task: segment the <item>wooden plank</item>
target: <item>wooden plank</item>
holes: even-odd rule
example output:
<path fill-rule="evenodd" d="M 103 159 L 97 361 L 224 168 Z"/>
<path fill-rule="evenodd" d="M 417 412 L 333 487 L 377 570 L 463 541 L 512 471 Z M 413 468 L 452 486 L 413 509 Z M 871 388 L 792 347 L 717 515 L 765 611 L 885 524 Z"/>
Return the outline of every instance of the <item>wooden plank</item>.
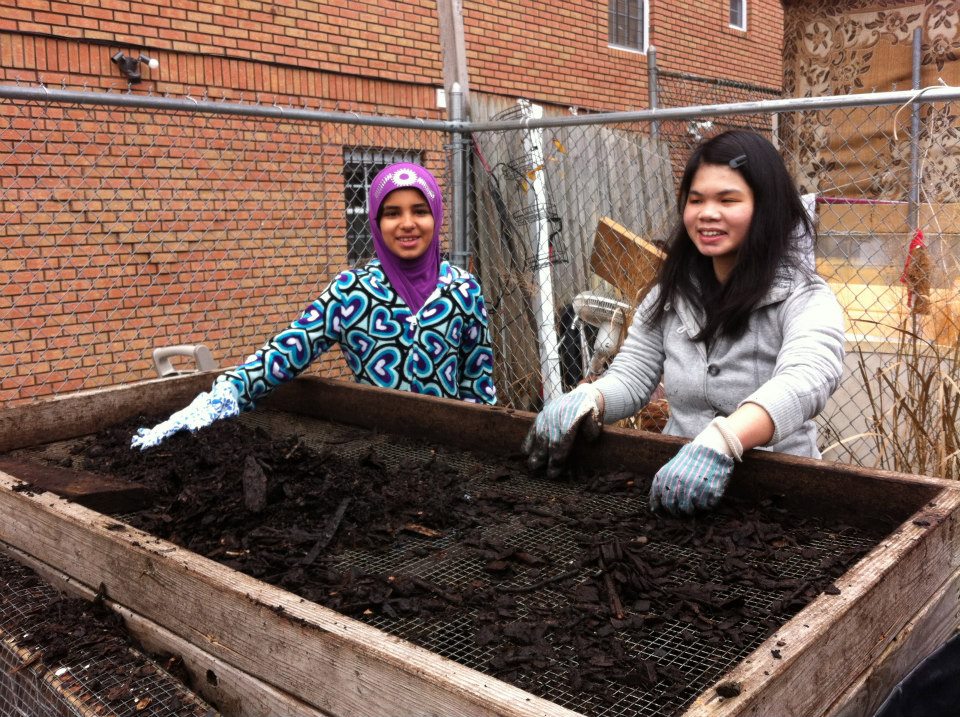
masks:
<path fill-rule="evenodd" d="M 272 717 L 276 715 L 287 717 L 330 717 L 329 713 L 320 711 L 300 701 L 211 655 L 152 621 L 106 597 L 102 602 L 123 618 L 126 629 L 149 651 L 155 654 L 168 654 L 180 656 L 191 679 L 193 690 L 212 704 L 216 704 L 224 717 Z M 91 601 L 98 594 L 92 588 L 76 581 L 68 575 L 33 557 L 8 545 L 0 543 L 0 549 L 22 564 L 30 568 L 49 584 L 67 595 Z"/>
<path fill-rule="evenodd" d="M 439 23 L 439 37 L 441 49 L 443 82 L 444 87 L 447 92 L 451 91 L 454 83 L 459 83 L 464 100 L 469 103 L 469 77 L 466 56 L 463 17 L 459 9 L 459 4 L 453 0 L 440 0 L 437 5 L 437 12 Z M 448 95 L 448 103 L 452 101 Z"/>
<path fill-rule="evenodd" d="M 895 636 L 881 656 L 848 689 L 827 712 L 832 717 L 872 717 L 894 688 L 913 668 L 956 633 L 960 624 L 960 569 L 952 575 L 900 633 Z"/>
<path fill-rule="evenodd" d="M 657 225 L 655 217 L 659 208 L 655 196 L 658 189 L 659 178 L 656 173 L 657 160 L 649 154 L 653 146 L 648 137 L 643 135 L 632 137 L 633 141 L 628 161 L 636 167 L 636 184 L 627 185 L 632 190 L 638 192 L 641 196 L 642 205 L 638 208 L 638 214 L 636 227 L 644 236 L 651 236 Z"/>
<path fill-rule="evenodd" d="M 603 139 L 605 147 L 604 157 L 606 161 L 597 169 L 609 177 L 610 196 L 609 213 L 642 233 L 647 228 L 643 222 L 643 211 L 645 200 L 637 189 L 642 183 L 641 174 L 642 168 L 638 166 L 636 159 L 631 153 L 622 130 L 615 130 L 605 127 L 595 128 Z"/>
<path fill-rule="evenodd" d="M 429 436 L 432 441 L 452 447 L 500 456 L 519 456 L 521 443 L 536 414 L 502 407 L 490 407 L 358 385 L 310 376 L 281 387 L 262 404 L 281 410 L 417 438 Z M 733 495 L 759 500 L 775 495 L 786 509 L 839 518 L 855 525 L 874 528 L 880 525 L 893 529 L 945 487 L 956 486 L 952 482 L 761 451 L 751 451 L 737 468 L 730 489 Z M 571 460 L 597 470 L 629 469 L 645 475 L 655 473 L 686 441 L 680 438 L 605 426 L 598 441 L 576 445 Z"/>
<path fill-rule="evenodd" d="M 99 512 L 120 513 L 143 509 L 152 503 L 151 495 L 143 486 L 95 473 L 11 457 L 0 457 L 0 470 L 18 478 L 41 491 L 48 491 Z"/>
<path fill-rule="evenodd" d="M 196 394 L 209 388 L 217 372 L 212 371 L 136 383 L 134 392 L 128 385 L 62 395 L 56 398 L 28 405 L 0 410 L 0 452 L 42 444 L 92 433 L 101 428 L 147 411 L 158 414 L 169 413 L 187 405 Z M 82 404 L 82 411 L 76 408 Z"/>
<path fill-rule="evenodd" d="M 660 196 L 656 204 L 658 212 L 652 235 L 666 240 L 674 223 L 678 221 L 677 210 L 677 198 L 675 192 L 675 179 L 670 158 L 670 144 L 662 140 L 655 141 L 651 138 L 650 143 L 653 148 L 650 156 L 654 159 L 657 175 L 654 187 L 659 190 Z"/>
<path fill-rule="evenodd" d="M 563 228 L 560 243 L 565 247 L 566 263 L 554 264 L 554 289 L 563 291 L 564 304 L 570 303 L 577 293 L 590 285 L 592 271 L 589 266 L 592 236 L 586 228 L 595 225 L 598 209 L 597 199 L 600 195 L 598 184 L 599 177 L 586 168 L 594 166 L 599 158 L 589 150 L 590 139 L 570 127 L 560 127 L 553 131 L 566 150 L 566 155 L 558 155 L 556 163 L 548 162 L 547 166 L 552 188 L 560 187 L 563 195 L 557 198 L 557 207 L 562 212 Z M 584 168 L 578 172 L 569 172 L 570 165 Z M 601 171 L 600 175 L 606 178 L 606 173 Z"/>
<path fill-rule="evenodd" d="M 598 222 L 591 259 L 591 266 L 596 274 L 618 288 L 629 302 L 635 300 L 641 290 L 651 282 L 664 256 L 663 251 L 609 217 L 604 217 Z"/>
<path fill-rule="evenodd" d="M 48 493 L 33 495 L 13 491 L 15 480 L 0 471 L 0 539 L 88 586 L 103 585 L 110 600 L 156 623 L 214 657 L 332 715 L 354 716 L 396 714 L 530 717 L 575 717 L 575 713 L 315 604 Z"/>
<path fill-rule="evenodd" d="M 432 440 L 453 447 L 506 457 L 519 455 L 522 441 L 533 422 L 534 414 L 499 406 L 489 407 L 303 375 L 263 400 L 263 405 L 303 415 L 391 432 L 399 435 Z M 729 491 L 735 495 L 763 500 L 776 493 L 785 508 L 845 519 L 854 525 L 895 527 L 946 486 L 955 485 L 948 481 L 754 450 L 737 468 Z M 89 434 L 107 425 L 142 412 L 144 400 L 159 412 L 181 409 L 200 391 L 209 387 L 215 372 L 156 380 L 96 391 L 70 394 L 19 409 L 0 410 L 0 451 Z M 628 469 L 651 475 L 675 454 L 685 439 L 606 426 L 597 442 L 576 445 L 570 459 L 598 470 Z M 18 422 L 15 415 L 23 409 L 23 420 Z"/>
<path fill-rule="evenodd" d="M 958 567 L 958 530 L 960 526 L 960 490 L 947 488 L 835 582 L 841 594 L 819 596 L 720 681 L 740 686 L 740 695 L 730 698 L 720 697 L 715 687 L 704 692 L 685 714 L 689 717 L 743 717 L 747 715 L 769 715 L 813 717 L 825 714 L 855 678 L 880 658 L 892 640 L 941 587 L 945 575 L 951 575 Z M 904 675 L 890 674 L 889 678 L 899 678 Z"/>

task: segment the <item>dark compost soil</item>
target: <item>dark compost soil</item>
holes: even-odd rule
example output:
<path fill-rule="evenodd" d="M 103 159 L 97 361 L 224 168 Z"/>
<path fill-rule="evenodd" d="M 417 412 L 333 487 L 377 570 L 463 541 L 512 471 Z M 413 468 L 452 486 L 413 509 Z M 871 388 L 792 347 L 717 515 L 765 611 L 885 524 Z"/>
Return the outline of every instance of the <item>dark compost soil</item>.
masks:
<path fill-rule="evenodd" d="M 375 446 L 354 461 L 309 448 L 297 437 L 276 438 L 241 421 L 222 422 L 196 434 L 178 434 L 159 447 L 143 452 L 128 449 L 133 428 L 153 422 L 143 417 L 95 435 L 76 448 L 82 468 L 145 484 L 157 495 L 154 507 L 123 518 L 141 529 L 323 605 L 385 628 L 415 619 L 421 630 L 399 631 L 402 636 L 435 650 L 430 625 L 449 625 L 463 617 L 468 623 L 466 640 L 475 656 L 464 663 L 552 700 L 561 692 L 580 696 L 563 704 L 588 714 L 640 714 L 623 706 L 647 694 L 662 714 L 675 714 L 732 666 L 712 654 L 745 655 L 821 592 L 837 593 L 833 581 L 880 538 L 782 511 L 772 499 L 757 506 L 726 499 L 716 512 L 690 520 L 652 514 L 644 506 L 650 478 L 623 472 L 576 478 L 577 486 L 532 480 L 520 462 L 487 463 L 482 475 L 459 469 L 442 447 L 427 452 L 429 459 L 388 460 Z M 359 554 L 387 557 L 387 561 L 351 562 L 348 557 Z M 678 648 L 657 647 L 659 636 L 670 633 Z M 459 577 L 423 565 L 462 569 Z"/>

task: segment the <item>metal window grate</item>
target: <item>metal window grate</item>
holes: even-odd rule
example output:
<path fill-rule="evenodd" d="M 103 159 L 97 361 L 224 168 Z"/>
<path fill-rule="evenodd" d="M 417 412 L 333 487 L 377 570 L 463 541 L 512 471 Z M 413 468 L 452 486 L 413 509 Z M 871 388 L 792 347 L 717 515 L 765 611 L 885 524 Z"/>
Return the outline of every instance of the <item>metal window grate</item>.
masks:
<path fill-rule="evenodd" d="M 633 49 L 642 50 L 646 49 L 646 0 L 609 0 L 609 32 L 608 36 L 610 44 Z"/>

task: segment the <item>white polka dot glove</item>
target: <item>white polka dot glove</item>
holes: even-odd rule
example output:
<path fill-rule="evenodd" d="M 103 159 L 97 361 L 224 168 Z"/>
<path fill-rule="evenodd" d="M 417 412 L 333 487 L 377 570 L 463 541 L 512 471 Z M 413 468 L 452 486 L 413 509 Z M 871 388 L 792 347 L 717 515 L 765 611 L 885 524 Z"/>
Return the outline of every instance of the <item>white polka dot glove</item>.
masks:
<path fill-rule="evenodd" d="M 718 503 L 726 489 L 736 461 L 741 461 L 743 450 L 740 441 L 729 427 L 725 418 L 718 417 L 690 443 L 682 447 L 679 452 L 655 474 L 649 497 L 650 508 L 655 511 L 663 510 L 672 514 L 692 514 L 698 511 L 712 510 Z"/>
<path fill-rule="evenodd" d="M 218 420 L 239 415 L 238 391 L 229 380 L 215 383 L 209 393 L 205 392 L 201 393 L 185 408 L 174 413 L 166 420 L 151 428 L 139 428 L 131 440 L 131 448 L 139 448 L 143 450 L 157 445 L 172 434 L 184 429 L 195 431 L 207 426 Z"/>
<path fill-rule="evenodd" d="M 589 440 L 595 439 L 599 434 L 601 426 L 600 391 L 589 384 L 582 384 L 572 391 L 546 403 L 536 418 L 522 445 L 523 454 L 527 455 L 530 468 L 536 471 L 546 463 L 548 477 L 557 477 L 562 471 L 569 453 L 578 434 Z"/>

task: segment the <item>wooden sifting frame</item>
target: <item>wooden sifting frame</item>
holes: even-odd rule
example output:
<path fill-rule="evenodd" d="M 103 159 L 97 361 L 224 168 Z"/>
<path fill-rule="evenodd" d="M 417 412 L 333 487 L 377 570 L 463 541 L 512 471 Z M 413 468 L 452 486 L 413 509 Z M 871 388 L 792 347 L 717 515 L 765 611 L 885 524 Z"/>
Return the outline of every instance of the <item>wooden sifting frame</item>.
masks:
<path fill-rule="evenodd" d="M 90 596 L 102 583 L 110 602 L 149 643 L 181 654 L 201 685 L 214 683 L 225 715 L 486 715 L 574 717 L 573 712 L 346 617 L 48 493 L 17 492 L 18 476 L 0 471 L 0 539 L 9 552 L 66 590 Z M 778 494 L 787 509 L 840 518 L 854 525 L 886 527 L 890 534 L 836 582 L 841 594 L 819 596 L 720 680 L 740 686 L 738 697 L 723 699 L 710 687 L 685 713 L 692 717 L 758 715 L 871 715 L 889 690 L 919 661 L 954 632 L 960 619 L 958 559 L 960 491 L 952 482 L 753 451 L 738 469 L 731 491 L 748 498 Z M 275 409 L 432 440 L 467 451 L 516 451 L 533 415 L 303 376 L 278 390 L 266 403 Z M 201 373 L 76 394 L 0 412 L 0 452 L 82 436 L 137 414 L 174 411 L 210 385 L 214 373 Z M 579 448 L 576 457 L 604 470 L 624 466 L 641 473 L 655 471 L 684 442 L 675 438 L 607 427 L 599 441 Z"/>

